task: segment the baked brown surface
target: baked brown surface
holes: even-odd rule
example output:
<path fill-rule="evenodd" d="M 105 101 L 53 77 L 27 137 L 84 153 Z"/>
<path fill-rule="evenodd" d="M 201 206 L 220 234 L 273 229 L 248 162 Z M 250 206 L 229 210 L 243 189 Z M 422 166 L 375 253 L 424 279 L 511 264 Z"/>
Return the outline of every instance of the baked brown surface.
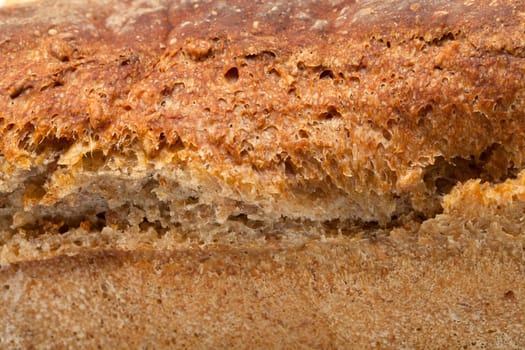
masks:
<path fill-rule="evenodd" d="M 153 1 L 126 3 L 49 1 L 37 5 L 1 10 L 0 89 L 2 177 L 3 225 L 11 228 L 3 241 L 24 232 L 32 236 L 73 230 L 100 231 L 102 227 L 130 228 L 151 225 L 159 234 L 174 227 L 190 236 L 205 239 L 213 232 L 237 231 L 241 221 L 247 232 L 259 235 L 277 226 L 277 232 L 302 221 L 315 225 L 328 222 L 395 224 L 401 218 L 430 218 L 441 211 L 440 198 L 458 182 L 474 177 L 495 183 L 516 175 L 523 167 L 524 132 L 523 3 L 518 1 L 374 2 L 326 2 L 274 3 L 232 2 L 188 3 Z"/>
<path fill-rule="evenodd" d="M 0 9 L 0 256 L 2 293 L 0 343 L 8 347 L 53 346 L 139 346 L 262 347 L 369 347 L 448 348 L 452 347 L 523 348 L 523 242 L 525 203 L 525 78 L 525 3 L 518 1 L 299 1 L 295 2 L 203 1 L 55 1 Z"/>

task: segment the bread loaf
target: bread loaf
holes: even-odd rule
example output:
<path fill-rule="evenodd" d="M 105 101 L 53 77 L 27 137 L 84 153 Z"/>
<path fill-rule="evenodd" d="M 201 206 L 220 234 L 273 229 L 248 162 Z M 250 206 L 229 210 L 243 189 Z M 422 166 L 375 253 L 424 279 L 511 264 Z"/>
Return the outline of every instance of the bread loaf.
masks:
<path fill-rule="evenodd" d="M 269 1 L 45 1 L 0 9 L 0 265 L 0 281 L 4 286 L 0 342 L 10 347 L 112 346 L 283 347 L 342 347 L 353 343 L 357 347 L 523 347 L 523 239 L 525 211 L 525 3 L 518 1 Z"/>

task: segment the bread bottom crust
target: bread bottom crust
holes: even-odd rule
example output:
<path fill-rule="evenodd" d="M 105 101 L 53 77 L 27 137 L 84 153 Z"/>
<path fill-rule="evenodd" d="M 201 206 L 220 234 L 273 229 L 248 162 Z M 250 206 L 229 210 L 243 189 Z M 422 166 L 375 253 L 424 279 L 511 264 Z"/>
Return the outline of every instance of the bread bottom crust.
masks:
<path fill-rule="evenodd" d="M 216 246 L 204 248 L 166 251 L 150 250 L 89 252 L 70 257 L 63 256 L 40 262 L 32 261 L 10 265 L 0 270 L 0 285 L 3 301 L 0 305 L 0 345 L 5 348 L 60 347 L 105 348 L 298 348 L 459 348 L 472 349 L 521 348 L 525 346 L 525 286 L 524 238 L 495 232 L 475 233 L 468 230 L 443 232 L 429 228 L 427 232 L 409 236 L 399 231 L 388 236 L 362 239 L 343 237 L 310 242 L 301 247 L 287 248 L 269 245 L 238 248 Z"/>

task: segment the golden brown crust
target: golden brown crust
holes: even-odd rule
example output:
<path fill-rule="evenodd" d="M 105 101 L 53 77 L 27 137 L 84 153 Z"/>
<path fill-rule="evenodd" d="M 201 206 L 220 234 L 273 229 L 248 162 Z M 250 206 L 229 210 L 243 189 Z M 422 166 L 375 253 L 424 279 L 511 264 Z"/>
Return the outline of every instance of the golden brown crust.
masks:
<path fill-rule="evenodd" d="M 229 199 L 257 208 L 267 219 L 277 216 L 318 220 L 344 219 L 387 222 L 394 216 L 415 212 L 429 217 L 440 211 L 439 196 L 459 181 L 473 177 L 497 182 L 523 169 L 524 129 L 523 3 L 518 1 L 496 2 L 488 1 L 418 2 L 394 1 L 265 3 L 243 1 L 223 3 L 152 1 L 131 4 L 73 3 L 50 2 L 40 6 L 1 11 L 0 20 L 2 31 L 0 73 L 2 136 L 1 152 L 9 165 L 28 168 L 38 163 L 38 155 L 54 151 L 59 158 L 67 149 L 85 145 L 80 155 L 99 150 L 124 152 L 136 142 L 156 167 L 169 163 L 192 175 L 203 189 L 215 184 Z M 458 162 L 475 171 L 455 175 Z M 169 150 L 170 158 L 157 159 L 159 149 Z M 443 174 L 427 174 L 437 166 Z M 33 30 L 21 29 L 32 22 Z"/>

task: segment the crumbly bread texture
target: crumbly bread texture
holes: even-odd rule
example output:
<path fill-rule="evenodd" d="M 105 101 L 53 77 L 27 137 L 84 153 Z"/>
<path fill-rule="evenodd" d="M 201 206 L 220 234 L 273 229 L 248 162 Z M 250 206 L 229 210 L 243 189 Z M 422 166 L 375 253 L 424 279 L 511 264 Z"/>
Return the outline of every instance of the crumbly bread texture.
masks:
<path fill-rule="evenodd" d="M 43 0 L 37 4 L 0 9 L 0 266 L 0 347 L 21 348 L 99 347 L 296 348 L 525 348 L 525 243 L 525 1 L 468 1 L 216 1 L 87 1 Z"/>
<path fill-rule="evenodd" d="M 75 232 L 83 237 L 115 230 L 192 242 L 229 242 L 232 234 L 239 239 L 281 235 L 298 227 L 303 236 L 322 234 L 323 227 L 352 231 L 354 227 L 390 227 L 431 218 L 442 211 L 441 198 L 457 184 L 472 178 L 494 183 L 516 176 L 524 165 L 525 117 L 524 3 L 520 1 L 284 1 L 140 1 L 43 1 L 37 5 L 0 9 L 0 210 L 2 261 L 21 261 L 41 252 L 63 249 L 73 252 L 91 245 L 86 238 L 66 247 L 53 237 Z M 32 251 L 18 253 L 14 241 L 33 246 Z"/>

